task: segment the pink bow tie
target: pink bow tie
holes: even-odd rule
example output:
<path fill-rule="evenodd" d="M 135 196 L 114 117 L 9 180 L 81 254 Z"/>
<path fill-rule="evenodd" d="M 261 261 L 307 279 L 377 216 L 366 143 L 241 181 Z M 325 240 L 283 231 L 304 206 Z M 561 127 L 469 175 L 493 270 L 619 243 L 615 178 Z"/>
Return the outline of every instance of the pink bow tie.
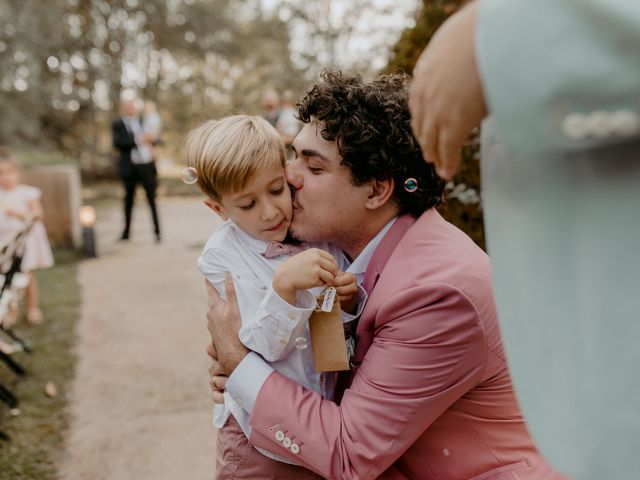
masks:
<path fill-rule="evenodd" d="M 304 246 L 296 245 L 284 244 L 280 242 L 274 241 L 270 241 L 267 245 L 265 252 L 262 254 L 265 258 L 270 259 L 275 258 L 279 256 L 286 255 L 292 256 L 305 250 Z"/>

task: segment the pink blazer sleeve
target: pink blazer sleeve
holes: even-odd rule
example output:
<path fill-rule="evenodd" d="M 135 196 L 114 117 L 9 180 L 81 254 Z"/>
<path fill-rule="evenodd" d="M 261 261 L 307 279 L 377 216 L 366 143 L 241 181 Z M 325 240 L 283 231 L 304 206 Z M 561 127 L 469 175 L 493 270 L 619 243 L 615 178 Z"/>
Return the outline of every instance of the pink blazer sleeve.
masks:
<path fill-rule="evenodd" d="M 486 361 L 485 336 L 474 306 L 462 292 L 448 284 L 428 283 L 403 291 L 381 305 L 376 314 L 374 338 L 355 374 L 351 387 L 346 391 L 340 406 L 319 396 L 277 373 L 270 375 L 260 391 L 251 418 L 253 430 L 250 441 L 255 445 L 285 456 L 329 479 L 372 479 L 377 477 L 407 450 L 443 412 L 481 379 Z M 296 456 L 275 438 L 275 431 L 281 431 L 301 448 Z"/>

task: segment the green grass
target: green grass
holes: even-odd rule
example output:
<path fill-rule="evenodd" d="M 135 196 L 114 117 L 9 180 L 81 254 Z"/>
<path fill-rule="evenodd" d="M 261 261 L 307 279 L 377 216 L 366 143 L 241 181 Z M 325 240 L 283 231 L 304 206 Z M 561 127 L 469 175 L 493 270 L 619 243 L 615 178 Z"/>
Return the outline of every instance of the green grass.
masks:
<path fill-rule="evenodd" d="M 13 329 L 33 347 L 32 354 L 17 353 L 12 356 L 29 370 L 27 378 L 17 380 L 4 364 L 0 365 L 0 382 L 10 387 L 20 400 L 19 416 L 10 416 L 5 405 L 0 403 L 0 428 L 12 438 L 9 442 L 0 442 L 0 480 L 52 480 L 57 478 L 56 465 L 62 453 L 69 422 L 67 401 L 76 362 L 73 349 L 76 338 L 76 323 L 79 317 L 80 289 L 77 280 L 77 263 L 80 258 L 78 253 L 70 251 L 56 252 L 56 266 L 37 272 L 41 295 L 41 306 L 46 320 L 42 325 L 29 326 L 21 322 Z M 53 381 L 58 391 L 57 397 L 49 398 L 43 390 L 47 381 Z"/>

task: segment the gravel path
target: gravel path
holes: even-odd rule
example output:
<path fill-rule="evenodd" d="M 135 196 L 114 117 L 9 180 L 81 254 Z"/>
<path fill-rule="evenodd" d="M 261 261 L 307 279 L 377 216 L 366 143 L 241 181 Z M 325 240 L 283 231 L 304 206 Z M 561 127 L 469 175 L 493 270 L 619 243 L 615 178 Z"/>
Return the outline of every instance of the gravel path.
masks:
<path fill-rule="evenodd" d="M 79 280 L 83 290 L 83 303 L 77 345 L 78 365 L 70 402 L 71 424 L 66 450 L 60 469 L 60 477 L 65 480 L 201 480 L 213 478 L 215 432 L 211 424 L 211 408 L 205 351 L 208 335 L 205 322 L 206 296 L 202 278 L 195 267 L 195 261 L 204 242 L 219 222 L 200 200 L 193 198 L 162 198 L 159 206 L 163 232 L 162 243 L 156 244 L 152 236 L 148 208 L 140 201 L 134 212 L 132 240 L 126 243 L 116 243 L 123 223 L 119 204 L 98 211 L 97 237 L 99 258 L 82 262 L 79 269 Z"/>

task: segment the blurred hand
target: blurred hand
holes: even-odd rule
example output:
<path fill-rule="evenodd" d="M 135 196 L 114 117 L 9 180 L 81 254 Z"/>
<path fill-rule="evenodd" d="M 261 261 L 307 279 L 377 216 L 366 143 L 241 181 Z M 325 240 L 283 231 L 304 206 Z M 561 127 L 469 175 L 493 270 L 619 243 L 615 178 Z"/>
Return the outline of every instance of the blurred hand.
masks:
<path fill-rule="evenodd" d="M 214 349 L 212 353 L 216 354 L 220 369 L 225 374 L 230 375 L 240 362 L 250 351 L 240 342 L 238 334 L 241 326 L 241 322 L 239 309 L 231 275 L 227 273 L 225 281 L 225 290 L 227 301 L 223 300 L 213 286 L 205 278 L 205 283 L 207 288 L 209 309 L 207 313 L 208 327 L 211 336 Z"/>
<path fill-rule="evenodd" d="M 8 216 L 16 218 L 16 219 L 24 221 L 27 217 L 27 215 L 10 208 L 6 208 L 5 210 L 4 208 L 4 213 Z"/>
<path fill-rule="evenodd" d="M 342 272 L 334 277 L 333 285 L 336 289 L 336 293 L 343 311 L 350 313 L 355 313 L 357 305 L 358 287 L 355 275 L 349 272 Z"/>
<path fill-rule="evenodd" d="M 152 143 L 153 139 L 153 137 L 151 134 L 145 133 L 142 136 L 144 142 L 149 144 Z"/>
<path fill-rule="evenodd" d="M 440 27 L 420 56 L 413 72 L 414 76 L 410 90 L 409 106 L 412 114 L 412 128 L 422 150 L 425 161 L 433 164 L 439 176 L 447 180 L 451 179 L 459 169 L 461 158 L 461 149 L 471 130 L 477 126 L 487 113 L 485 102 L 475 58 L 475 30 L 477 7 L 477 2 L 473 1 L 451 17 Z"/>
<path fill-rule="evenodd" d="M 280 265 L 276 271 L 272 282 L 273 288 L 281 297 L 292 305 L 296 304 L 295 295 L 296 290 L 300 290 L 307 289 L 324 285 L 332 285 L 335 276 L 338 272 L 338 268 L 337 263 L 333 256 L 327 252 L 317 248 L 311 248 L 293 256 Z"/>

